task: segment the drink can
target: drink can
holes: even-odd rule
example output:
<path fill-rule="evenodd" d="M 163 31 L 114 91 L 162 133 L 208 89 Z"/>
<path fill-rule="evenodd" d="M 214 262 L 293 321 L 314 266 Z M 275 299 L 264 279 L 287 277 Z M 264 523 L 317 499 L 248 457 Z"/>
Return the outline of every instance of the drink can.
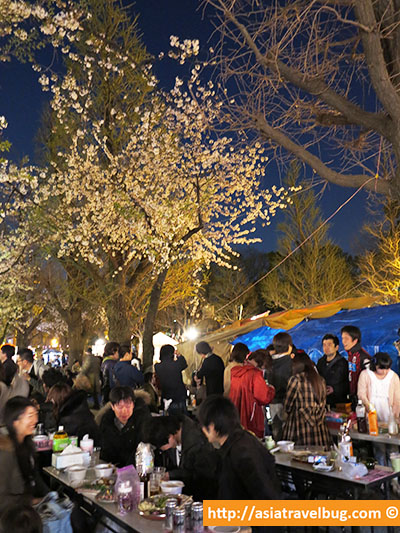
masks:
<path fill-rule="evenodd" d="M 78 447 L 78 436 L 71 436 L 69 438 L 71 446 L 72 445 Z"/>
<path fill-rule="evenodd" d="M 193 502 L 191 510 L 192 528 L 193 532 L 198 532 L 203 531 L 203 506 L 202 502 Z"/>
<path fill-rule="evenodd" d="M 175 508 L 173 511 L 173 533 L 184 533 L 185 531 L 185 509 Z"/>
<path fill-rule="evenodd" d="M 173 528 L 173 512 L 177 505 L 177 500 L 172 498 L 171 498 L 166 501 L 165 510 L 165 529 L 170 530 L 170 532 Z"/>
<path fill-rule="evenodd" d="M 192 528 L 191 510 L 192 506 L 192 501 L 189 500 L 188 502 L 184 504 L 185 516 L 185 526 L 186 530 L 191 530 Z"/>

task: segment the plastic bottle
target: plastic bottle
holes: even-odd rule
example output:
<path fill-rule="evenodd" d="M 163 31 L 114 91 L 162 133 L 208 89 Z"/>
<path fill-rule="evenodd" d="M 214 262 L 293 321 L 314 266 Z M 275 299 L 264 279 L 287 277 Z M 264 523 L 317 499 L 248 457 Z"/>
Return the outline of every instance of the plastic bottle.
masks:
<path fill-rule="evenodd" d="M 67 433 L 65 431 L 63 426 L 59 426 L 58 431 L 54 434 L 53 439 L 53 451 L 56 452 L 60 452 L 64 450 L 69 444 L 69 441 Z"/>
<path fill-rule="evenodd" d="M 377 436 L 378 434 L 378 423 L 376 410 L 373 404 L 370 403 L 369 406 L 368 418 L 369 434 L 372 435 Z"/>
<path fill-rule="evenodd" d="M 138 446 L 136 451 L 135 458 L 136 469 L 144 474 L 149 474 L 153 471 L 154 467 L 154 456 L 150 444 L 146 443 L 140 442 Z"/>
<path fill-rule="evenodd" d="M 358 432 L 363 433 L 367 433 L 368 431 L 367 427 L 366 414 L 365 406 L 363 404 L 362 400 L 358 400 L 358 403 L 356 407 L 357 424 L 358 428 Z"/>
<path fill-rule="evenodd" d="M 393 436 L 398 434 L 398 425 L 395 417 L 392 410 L 390 408 L 390 411 L 388 423 L 388 431 L 389 435 Z"/>
<path fill-rule="evenodd" d="M 342 461 L 348 460 L 353 454 L 353 448 L 351 438 L 345 425 L 341 425 L 340 428 L 339 440 L 338 445 L 339 451 Z"/>

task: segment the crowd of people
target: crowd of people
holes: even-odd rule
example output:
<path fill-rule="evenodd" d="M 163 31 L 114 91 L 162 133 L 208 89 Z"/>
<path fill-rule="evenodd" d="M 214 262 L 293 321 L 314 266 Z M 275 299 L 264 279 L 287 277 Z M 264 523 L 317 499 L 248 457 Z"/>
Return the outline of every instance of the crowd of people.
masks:
<path fill-rule="evenodd" d="M 284 332 L 277 333 L 270 346 L 252 352 L 241 342 L 233 347 L 227 366 L 204 340 L 195 346 L 202 362 L 192 376 L 187 386 L 182 373 L 188 366 L 186 359 L 168 344 L 160 349 L 160 362 L 144 373 L 138 360 L 132 365 L 133 354 L 130 346 L 109 341 L 101 359 L 87 349 L 76 375 L 65 369 L 50 368 L 34 358 L 31 349 L 20 349 L 16 357 L 14 346 L 4 345 L 0 352 L 0 479 L 9 481 L 0 483 L 0 512 L 3 531 L 12 507 L 19 504 L 22 524 L 48 490 L 38 468 L 32 438 L 38 421 L 42 432 L 52 433 L 62 426 L 67 433 L 81 439 L 87 433 L 100 448 L 100 458 L 119 467 L 135 464 L 135 453 L 139 442 L 149 442 L 155 450 L 155 464 L 166 468 L 168 479 L 184 481 L 185 491 L 196 499 L 277 499 L 281 497 L 273 460 L 261 439 L 272 432 L 274 440 L 290 440 L 300 445 L 316 445 L 328 448 L 333 443 L 325 421 L 327 408 L 350 402 L 354 407 L 359 398 L 368 408 L 374 404 L 380 421 L 386 421 L 392 412 L 397 418 L 400 413 L 400 380 L 390 368 L 391 360 L 387 354 L 379 353 L 372 357 L 361 347 L 361 332 L 356 326 L 344 326 L 341 331 L 342 342 L 348 356 L 347 360 L 339 354 L 339 338 L 327 333 L 321 341 L 324 354 L 315 365 L 304 351 L 294 346 L 291 336 Z M 188 407 L 193 398 L 197 399 L 196 417 Z M 377 456 L 382 463 L 386 460 L 385 450 L 377 449 Z M 29 523 L 38 523 L 36 515 Z"/>

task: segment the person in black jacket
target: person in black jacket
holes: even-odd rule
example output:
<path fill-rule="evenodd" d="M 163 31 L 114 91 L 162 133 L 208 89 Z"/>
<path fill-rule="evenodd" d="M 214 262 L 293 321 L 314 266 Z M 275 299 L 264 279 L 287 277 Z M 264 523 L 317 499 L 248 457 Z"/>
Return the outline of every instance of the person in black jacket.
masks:
<path fill-rule="evenodd" d="M 102 460 L 109 462 L 119 467 L 135 464 L 135 455 L 138 444 L 146 441 L 146 429 L 151 417 L 149 408 L 145 405 L 143 400 L 136 399 L 133 390 L 129 387 L 114 387 L 110 393 L 111 409 L 104 414 L 100 424 L 101 444 L 101 451 L 100 456 Z"/>
<path fill-rule="evenodd" d="M 229 399 L 218 395 L 209 397 L 201 404 L 198 418 L 203 431 L 211 444 L 220 446 L 220 452 L 221 460 L 218 473 L 219 488 L 218 493 L 218 499 L 229 500 L 276 500 L 281 498 L 279 483 L 277 479 L 273 457 L 257 438 L 245 430 L 241 428 L 239 415 L 235 406 Z M 271 529 L 261 528 L 253 528 L 253 531 L 272 531 Z"/>
<path fill-rule="evenodd" d="M 165 400 L 173 400 L 168 409 L 168 414 L 173 415 L 186 413 L 186 403 L 187 391 L 182 379 L 182 371 L 188 367 L 186 360 L 183 355 L 178 355 L 176 359 L 174 358 L 175 350 L 172 345 L 163 345 L 160 350 L 160 363 L 155 365 L 155 372 L 161 389 L 162 397 L 162 402 Z"/>
<path fill-rule="evenodd" d="M 327 388 L 327 404 L 334 408 L 337 403 L 345 403 L 348 399 L 349 391 L 348 368 L 348 362 L 338 353 L 339 344 L 339 340 L 337 336 L 331 334 L 327 334 L 322 338 L 322 343 L 324 355 L 318 361 L 316 366 L 319 373 L 325 380 Z"/>
<path fill-rule="evenodd" d="M 202 365 L 194 377 L 196 384 L 200 385 L 203 378 L 205 378 L 206 388 L 206 395 L 208 396 L 214 394 L 224 394 L 224 373 L 225 367 L 221 357 L 213 353 L 209 343 L 202 341 L 196 344 L 196 352 L 202 356 Z"/>
<path fill-rule="evenodd" d="M 3 365 L 5 372 L 5 382 L 7 386 L 10 386 L 11 382 L 18 370 L 17 364 L 13 361 L 12 356 L 15 355 L 15 347 L 8 344 L 2 346 L 0 353 L 0 360 Z"/>
<path fill-rule="evenodd" d="M 216 472 L 218 461 L 217 453 L 204 437 L 197 423 L 185 415 L 174 416 L 154 417 L 150 422 L 148 441 L 162 452 L 160 463 L 167 468 L 168 479 L 183 481 L 185 485 L 184 492 L 193 496 L 195 500 L 214 499 L 217 494 L 217 487 Z"/>
<path fill-rule="evenodd" d="M 132 351 L 130 345 L 120 345 L 118 353 L 119 361 L 112 367 L 112 380 L 114 385 L 126 387 L 136 388 L 144 383 L 143 373 L 131 364 L 132 358 Z"/>
<path fill-rule="evenodd" d="M 283 423 L 286 416 L 284 412 L 283 406 L 286 395 L 287 384 L 292 374 L 293 341 L 290 335 L 285 332 L 280 332 L 273 337 L 273 346 L 275 353 L 271 355 L 272 361 L 272 366 L 268 375 L 269 384 L 275 386 L 275 396 L 270 405 L 270 413 L 272 421 L 272 430 L 275 441 L 282 440 Z"/>
<path fill-rule="evenodd" d="M 56 383 L 49 391 L 47 397 L 47 402 L 51 401 L 54 405 L 54 413 L 56 420 L 56 426 L 62 426 L 69 436 L 78 436 L 79 442 L 87 433 L 94 441 L 96 446 L 100 444 L 100 436 L 99 429 L 89 408 L 87 400 L 87 393 L 81 390 L 75 390 L 65 383 Z"/>

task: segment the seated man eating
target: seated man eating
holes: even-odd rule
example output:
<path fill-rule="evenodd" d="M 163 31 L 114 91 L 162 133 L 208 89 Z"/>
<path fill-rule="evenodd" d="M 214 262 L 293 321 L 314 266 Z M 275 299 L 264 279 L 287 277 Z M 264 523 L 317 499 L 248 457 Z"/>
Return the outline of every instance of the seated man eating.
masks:
<path fill-rule="evenodd" d="M 169 480 L 179 480 L 185 483 L 184 494 L 193 495 L 195 500 L 212 499 L 216 497 L 217 491 L 216 473 L 218 457 L 216 451 L 208 443 L 197 424 L 186 416 L 182 415 L 155 417 L 151 420 L 149 428 L 149 442 L 163 452 L 160 458 L 160 463 L 166 467 Z"/>
<path fill-rule="evenodd" d="M 109 397 L 111 404 L 111 409 L 106 412 L 103 417 L 100 424 L 101 442 L 101 449 L 100 458 L 119 467 L 135 464 L 135 454 L 137 446 L 140 442 L 145 440 L 145 427 L 151 416 L 149 409 L 144 403 L 136 402 L 133 390 L 129 387 L 114 387 L 111 391 Z"/>

